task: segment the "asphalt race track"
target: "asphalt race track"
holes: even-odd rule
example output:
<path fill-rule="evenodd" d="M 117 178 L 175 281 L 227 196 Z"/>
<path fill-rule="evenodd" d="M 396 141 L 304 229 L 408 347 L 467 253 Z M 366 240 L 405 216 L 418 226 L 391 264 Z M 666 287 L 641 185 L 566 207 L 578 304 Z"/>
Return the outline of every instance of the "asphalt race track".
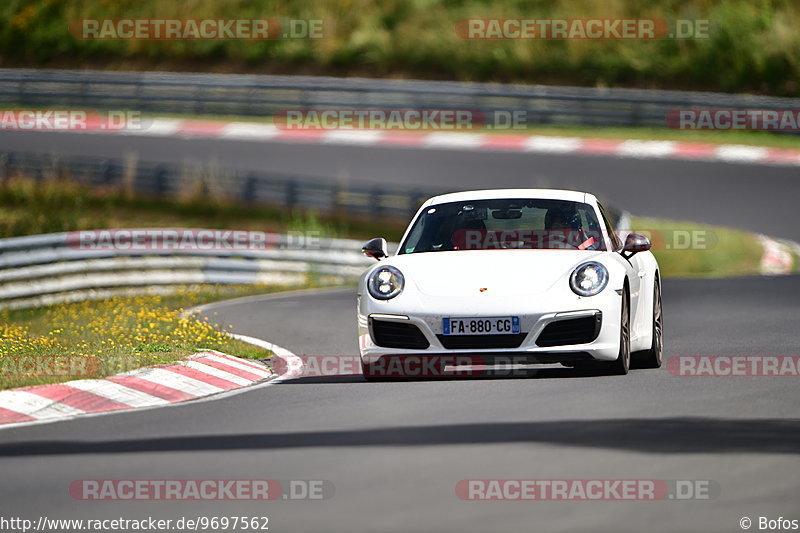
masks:
<path fill-rule="evenodd" d="M 758 517 L 800 519 L 798 460 L 800 448 L 797 377 L 690 378 L 671 375 L 667 370 L 634 370 L 628 377 L 595 376 L 558 367 L 515 378 L 366 383 L 358 374 L 301 378 L 210 401 L 0 431 L 0 468 L 4 481 L 0 515 L 30 518 L 148 518 L 268 516 L 272 532 L 511 532 L 602 531 L 740 532 L 740 518 L 749 517 L 758 531 Z M 217 165 L 357 182 L 439 186 L 450 189 L 533 186 L 587 189 L 634 213 L 727 225 L 800 240 L 796 203 L 800 195 L 800 169 L 792 167 L 563 155 L 487 153 L 452 150 L 333 146 L 192 139 L 97 136 L 76 134 L 0 132 L 0 144 L 5 150 L 122 157 L 131 152 L 148 161 L 215 161 Z M 666 355 L 800 355 L 800 276 L 714 280 L 665 280 Z M 300 354 L 356 355 L 354 290 L 350 289 L 248 298 L 208 305 L 204 312 L 213 320 L 234 325 L 234 331 L 269 340 Z M 320 501 L 229 502 L 81 502 L 69 496 L 70 482 L 85 479 L 231 479 L 327 480 L 336 488 L 333 497 Z M 471 502 L 458 499 L 455 489 L 457 481 L 476 478 L 709 480 L 715 489 L 712 499 L 610 502 Z"/>
<path fill-rule="evenodd" d="M 591 191 L 608 202 L 635 214 L 723 225 L 800 241 L 800 222 L 797 215 L 797 200 L 800 196 L 800 167 L 759 165 L 661 159 L 622 159 L 606 156 L 540 154 L 366 146 L 362 147 L 214 139 L 194 139 L 101 135 L 60 132 L 20 132 L 0 131 L 0 146 L 3 150 L 117 158 L 133 155 L 144 161 L 171 163 L 210 163 L 221 168 L 262 171 L 301 177 L 339 180 L 343 182 L 432 187 L 446 191 L 503 187 L 553 187 Z"/>
<path fill-rule="evenodd" d="M 796 377 L 691 378 L 674 376 L 665 370 L 635 370 L 626 377 L 599 377 L 553 368 L 522 378 L 386 383 L 367 383 L 358 375 L 301 378 L 215 401 L 0 431 L 0 471 L 4 476 L 3 515 L 88 518 L 268 515 L 270 531 L 314 532 L 441 531 L 616 531 L 713 532 L 740 531 L 739 520 L 747 515 L 757 524 L 758 516 L 798 518 L 800 431 Z M 800 277 L 664 281 L 667 355 L 796 355 Z M 203 311 L 213 319 L 234 324 L 237 332 L 269 339 L 300 354 L 356 354 L 353 289 L 259 297 L 216 303 Z M 336 487 L 333 497 L 324 501 L 226 502 L 202 503 L 80 502 L 69 497 L 68 486 L 74 479 L 267 478 L 283 480 L 328 480 Z M 454 489 L 459 480 L 476 478 L 711 480 L 719 490 L 711 500 L 629 502 L 472 502 L 459 500 Z"/>

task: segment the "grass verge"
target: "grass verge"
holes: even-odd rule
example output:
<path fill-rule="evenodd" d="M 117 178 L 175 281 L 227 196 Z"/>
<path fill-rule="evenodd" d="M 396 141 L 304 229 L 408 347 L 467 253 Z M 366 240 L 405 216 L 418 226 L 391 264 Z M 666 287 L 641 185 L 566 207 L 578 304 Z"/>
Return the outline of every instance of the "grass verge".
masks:
<path fill-rule="evenodd" d="M 681 222 L 655 218 L 633 217 L 632 224 L 633 230 L 649 236 L 653 245 L 652 251 L 658 261 L 663 278 L 698 277 L 715 278 L 759 274 L 763 248 L 754 234 L 745 231 L 690 222 Z"/>
<path fill-rule="evenodd" d="M 215 325 L 214 321 L 184 314 L 184 308 L 216 300 L 283 290 L 289 287 L 263 286 L 207 286 L 200 288 L 185 288 L 169 296 L 118 297 L 104 300 L 61 304 L 32 309 L 0 312 L 0 389 L 68 381 L 73 379 L 100 378 L 144 366 L 172 363 L 201 349 L 215 349 L 241 358 L 258 359 L 272 356 L 271 352 L 234 339 L 226 335 L 229 325 Z"/>
<path fill-rule="evenodd" d="M 283 232 L 315 232 L 316 236 L 324 238 L 371 238 L 379 234 L 391 240 L 400 239 L 407 221 L 398 219 L 366 219 L 339 213 L 320 213 L 309 210 L 290 210 L 280 206 L 246 205 L 229 200 L 214 198 L 197 191 L 188 191 L 177 198 L 162 199 L 133 195 L 120 188 L 91 188 L 74 182 L 65 177 L 48 177 L 38 180 L 23 176 L 12 176 L 0 182 L 0 238 L 44 233 L 111 228 L 186 228 L 231 229 Z"/>

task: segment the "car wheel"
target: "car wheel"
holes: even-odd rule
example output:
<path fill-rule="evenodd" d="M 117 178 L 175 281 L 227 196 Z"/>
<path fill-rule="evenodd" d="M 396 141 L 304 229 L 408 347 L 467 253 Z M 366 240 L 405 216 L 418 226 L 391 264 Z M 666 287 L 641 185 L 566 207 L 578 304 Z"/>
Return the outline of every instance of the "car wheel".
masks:
<path fill-rule="evenodd" d="M 622 295 L 620 330 L 620 345 L 617 359 L 615 361 L 608 363 L 607 369 L 608 373 L 616 375 L 623 375 L 627 374 L 630 368 L 631 355 L 630 348 L 630 318 L 628 290 L 626 286 Z"/>
<path fill-rule="evenodd" d="M 651 348 L 645 351 L 637 358 L 637 362 L 643 368 L 658 368 L 662 365 L 664 340 L 663 337 L 663 319 L 662 302 L 660 280 L 656 277 L 654 289 L 654 298 L 653 319 L 652 326 L 653 330 L 652 335 L 653 336 Z"/>

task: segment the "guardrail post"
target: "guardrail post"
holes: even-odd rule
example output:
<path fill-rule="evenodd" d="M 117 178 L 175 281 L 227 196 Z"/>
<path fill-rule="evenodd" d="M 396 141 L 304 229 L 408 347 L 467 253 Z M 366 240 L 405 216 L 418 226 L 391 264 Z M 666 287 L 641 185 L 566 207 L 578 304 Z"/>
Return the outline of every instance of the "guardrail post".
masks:
<path fill-rule="evenodd" d="M 290 180 L 286 182 L 285 200 L 286 206 L 290 208 L 294 208 L 297 202 L 297 184 L 294 180 Z"/>
<path fill-rule="evenodd" d="M 19 80 L 17 91 L 18 95 L 17 100 L 22 104 L 26 104 L 25 92 L 26 80 L 23 78 Z"/>
<path fill-rule="evenodd" d="M 419 191 L 413 191 L 409 196 L 409 214 L 413 216 L 419 208 L 427 198 L 427 196 Z"/>
<path fill-rule="evenodd" d="M 203 88 L 201 85 L 195 86 L 195 111 L 198 113 L 202 113 L 204 109 L 204 103 L 201 97 L 201 95 Z"/>
<path fill-rule="evenodd" d="M 333 182 L 331 189 L 331 197 L 330 208 L 332 212 L 338 212 L 340 207 L 340 201 L 339 203 L 340 195 L 340 191 L 341 187 L 338 182 Z"/>
<path fill-rule="evenodd" d="M 242 201 L 246 203 L 251 204 L 255 203 L 257 197 L 258 185 L 258 178 L 252 173 L 248 175 L 242 188 Z"/>
<path fill-rule="evenodd" d="M 639 110 L 639 102 L 634 101 L 632 104 L 630 119 L 629 119 L 632 124 L 638 126 L 641 122 L 641 114 Z"/>
<path fill-rule="evenodd" d="M 168 172 L 164 166 L 159 165 L 155 168 L 153 176 L 153 192 L 156 196 L 161 197 L 165 195 L 169 191 Z"/>
<path fill-rule="evenodd" d="M 79 105 L 84 106 L 88 106 L 89 101 L 87 97 L 88 95 L 89 81 L 83 81 L 80 85 Z"/>
<path fill-rule="evenodd" d="M 114 180 L 113 170 L 113 166 L 111 162 L 105 159 L 101 164 L 101 172 L 102 180 L 105 185 L 110 185 Z"/>
<path fill-rule="evenodd" d="M 383 211 L 383 207 L 381 202 L 382 190 L 379 188 L 374 188 L 371 193 L 371 205 L 370 205 L 373 216 L 377 218 L 381 216 Z"/>

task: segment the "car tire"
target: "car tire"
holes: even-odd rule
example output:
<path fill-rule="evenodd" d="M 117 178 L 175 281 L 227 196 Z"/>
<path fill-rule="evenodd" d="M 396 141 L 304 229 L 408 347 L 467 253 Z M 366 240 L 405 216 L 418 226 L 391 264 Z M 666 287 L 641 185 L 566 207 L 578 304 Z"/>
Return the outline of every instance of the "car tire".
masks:
<path fill-rule="evenodd" d="M 637 365 L 642 368 L 657 368 L 661 367 L 663 360 L 663 349 L 664 345 L 663 334 L 663 313 L 660 281 L 657 275 L 654 285 L 654 300 L 652 326 L 653 330 L 652 335 L 653 336 L 651 348 L 637 355 Z"/>
<path fill-rule="evenodd" d="M 621 309 L 620 332 L 620 345 L 617 359 L 607 364 L 606 369 L 608 374 L 617 375 L 625 375 L 629 373 L 631 357 L 630 344 L 630 306 L 628 289 L 626 285 L 623 291 Z"/>

